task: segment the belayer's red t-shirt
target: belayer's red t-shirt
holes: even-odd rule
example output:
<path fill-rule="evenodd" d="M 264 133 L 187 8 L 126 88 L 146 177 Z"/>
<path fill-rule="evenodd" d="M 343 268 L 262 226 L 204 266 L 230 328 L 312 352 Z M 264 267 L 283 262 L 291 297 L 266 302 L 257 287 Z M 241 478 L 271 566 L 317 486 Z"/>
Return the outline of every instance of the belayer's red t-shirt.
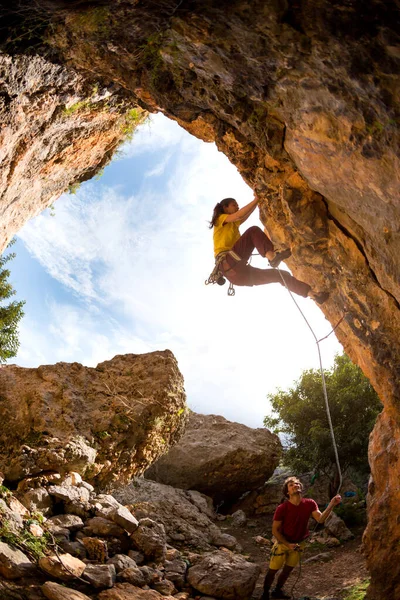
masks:
<path fill-rule="evenodd" d="M 313 512 L 318 510 L 318 505 L 313 499 L 303 498 L 298 506 L 288 501 L 286 501 L 278 506 L 275 512 L 273 520 L 282 522 L 282 527 L 281 532 L 288 542 L 293 543 L 298 543 L 305 539 L 309 536 L 308 523 L 310 517 Z"/>

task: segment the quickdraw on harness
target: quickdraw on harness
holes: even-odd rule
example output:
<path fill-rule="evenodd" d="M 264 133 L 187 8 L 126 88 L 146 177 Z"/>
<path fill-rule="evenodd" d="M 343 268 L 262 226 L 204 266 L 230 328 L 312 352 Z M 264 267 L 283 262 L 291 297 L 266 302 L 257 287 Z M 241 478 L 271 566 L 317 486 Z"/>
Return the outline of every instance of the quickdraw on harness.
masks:
<path fill-rule="evenodd" d="M 215 266 L 212 272 L 207 280 L 205 280 L 205 285 L 213 284 L 224 285 L 226 281 L 224 274 L 230 270 L 235 267 L 231 267 L 225 271 L 225 273 L 221 270 L 221 263 L 226 259 L 228 255 L 232 257 L 236 262 L 240 262 L 242 259 L 239 255 L 232 250 L 228 250 L 220 253 L 215 257 Z M 227 294 L 234 297 L 235 293 L 234 287 L 232 283 L 230 283 Z"/>

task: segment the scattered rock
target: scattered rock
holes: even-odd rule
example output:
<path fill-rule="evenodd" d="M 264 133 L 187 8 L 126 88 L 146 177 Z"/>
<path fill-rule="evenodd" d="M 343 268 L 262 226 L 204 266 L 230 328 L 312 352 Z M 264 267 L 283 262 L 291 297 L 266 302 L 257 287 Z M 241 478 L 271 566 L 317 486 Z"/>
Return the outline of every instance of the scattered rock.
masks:
<path fill-rule="evenodd" d="M 139 567 L 129 567 L 120 571 L 117 576 L 118 581 L 126 582 L 131 584 L 135 586 L 142 587 L 147 584 L 147 580 L 145 575 Z"/>
<path fill-rule="evenodd" d="M 145 557 L 143 553 L 136 550 L 129 550 L 128 552 L 128 556 L 134 560 L 137 565 L 142 565 L 145 561 Z"/>
<path fill-rule="evenodd" d="M 137 568 L 137 563 L 133 559 L 128 556 L 124 554 L 117 554 L 108 560 L 106 564 L 112 564 L 115 568 L 117 573 L 125 569 L 132 568 Z"/>
<path fill-rule="evenodd" d="M 109 518 L 110 513 L 114 510 L 122 506 L 112 495 L 104 494 L 98 494 L 92 501 L 92 503 L 96 512 L 96 516 L 105 518 L 105 519 Z"/>
<path fill-rule="evenodd" d="M 116 580 L 116 570 L 114 564 L 100 565 L 87 565 L 85 570 L 83 574 L 83 578 L 91 585 L 96 589 L 100 589 L 111 588 L 114 584 Z"/>
<path fill-rule="evenodd" d="M 70 532 L 69 529 L 60 526 L 52 521 L 48 520 L 44 524 L 44 528 L 53 535 L 55 539 L 59 542 L 64 541 L 69 541 Z"/>
<path fill-rule="evenodd" d="M 54 577 L 62 580 L 63 581 L 69 581 L 73 580 L 77 577 L 80 577 L 86 568 L 86 564 L 79 559 L 68 554 L 61 554 L 59 559 L 56 555 L 52 556 L 46 556 L 39 559 L 39 565 L 42 570 Z"/>
<path fill-rule="evenodd" d="M 90 496 L 90 492 L 86 488 L 82 487 L 71 487 L 59 485 L 54 485 L 47 488 L 48 493 L 58 499 L 62 500 L 66 502 L 78 501 L 80 503 L 84 502 L 88 502 Z"/>
<path fill-rule="evenodd" d="M 236 510 L 231 516 L 231 526 L 234 527 L 243 527 L 247 524 L 247 519 L 246 515 L 243 510 Z"/>
<path fill-rule="evenodd" d="M 342 541 L 346 541 L 355 537 L 353 534 L 346 526 L 343 520 L 337 515 L 333 512 L 331 514 L 325 522 L 325 528 L 330 535 Z"/>
<path fill-rule="evenodd" d="M 231 535 L 219 531 L 214 533 L 211 538 L 211 541 L 214 546 L 227 548 L 230 550 L 235 550 L 240 553 L 241 548 L 236 539 L 236 538 Z"/>
<path fill-rule="evenodd" d="M 138 528 L 139 524 L 135 517 L 134 517 L 126 507 L 122 506 L 118 506 L 118 507 L 110 511 L 109 517 L 118 525 L 129 533 L 132 533 Z"/>
<path fill-rule="evenodd" d="M 174 584 L 177 589 L 181 589 L 185 583 L 185 578 L 188 567 L 187 562 L 178 558 L 176 558 L 171 561 L 165 561 L 164 568 L 165 578 L 174 583 Z"/>
<path fill-rule="evenodd" d="M 44 533 L 44 532 L 41 526 L 36 523 L 31 523 L 28 527 L 28 531 L 35 537 L 42 537 Z"/>
<path fill-rule="evenodd" d="M 148 518 L 144 518 L 139 521 L 138 528 L 131 535 L 131 540 L 136 547 L 144 554 L 147 559 L 163 562 L 166 554 L 166 535 L 164 526 Z"/>
<path fill-rule="evenodd" d="M 47 582 L 40 587 L 45 597 L 49 600 L 91 600 L 88 596 L 80 592 L 70 588 L 64 586 L 54 582 Z"/>
<path fill-rule="evenodd" d="M 47 490 L 43 486 L 35 489 L 28 489 L 20 498 L 22 504 L 31 512 L 41 512 L 44 516 L 48 516 L 52 514 L 52 509 L 53 503 L 52 499 Z"/>
<path fill-rule="evenodd" d="M 101 517 L 95 517 L 86 521 L 83 531 L 87 536 L 96 535 L 107 537 L 122 537 L 125 535 L 125 531 L 120 526 L 113 522 L 108 520 Z"/>
<path fill-rule="evenodd" d="M 88 554 L 84 545 L 80 540 L 74 541 L 64 540 L 58 542 L 59 546 L 60 546 L 64 553 L 68 553 L 82 560 L 86 559 Z"/>
<path fill-rule="evenodd" d="M 62 514 L 64 515 L 59 515 L 51 517 L 46 521 L 46 525 L 52 523 L 57 526 L 67 529 L 72 532 L 78 531 L 84 527 L 84 524 L 82 520 L 79 516 L 68 514 Z"/>
<path fill-rule="evenodd" d="M 99 600 L 174 600 L 172 596 L 164 597 L 154 590 L 144 590 L 132 585 L 128 583 L 120 583 L 122 584 L 117 584 L 110 590 L 103 591 L 98 595 Z"/>
<path fill-rule="evenodd" d="M 5 501 L 0 497 L 0 513 L 5 521 L 7 522 L 7 526 L 8 530 L 16 534 L 20 532 L 23 527 L 23 518 L 18 512 L 14 513 L 9 507 Z"/>
<path fill-rule="evenodd" d="M 186 490 L 196 490 L 214 499 L 215 503 L 237 499 L 244 493 L 261 485 L 270 477 L 278 464 L 281 451 L 281 444 L 277 435 L 273 434 L 266 429 L 254 429 L 238 423 L 230 422 L 221 416 L 211 415 L 201 415 L 191 412 L 186 430 L 179 442 L 146 471 L 145 478 Z"/>
<path fill-rule="evenodd" d="M 24 553 L 18 549 L 11 548 L 8 544 L 0 541 L 0 574 L 7 579 L 17 579 L 21 577 L 31 576 L 37 572 L 36 567 Z"/>
<path fill-rule="evenodd" d="M 191 586 L 200 592 L 208 595 L 229 600 L 249 599 L 253 591 L 260 572 L 259 566 L 247 561 L 242 557 L 234 554 L 228 551 L 216 551 L 216 552 L 204 555 L 195 565 L 189 568 L 187 579 Z"/>
<path fill-rule="evenodd" d="M 154 582 L 153 584 L 153 588 L 163 596 L 170 596 L 174 595 L 177 591 L 172 581 L 166 580 L 168 579 L 162 579 L 164 580 Z"/>
<path fill-rule="evenodd" d="M 326 562 L 332 559 L 334 553 L 330 552 L 323 552 L 325 553 L 320 553 L 302 561 L 302 564 L 306 564 L 310 562 Z"/>
<path fill-rule="evenodd" d="M 257 544 L 270 547 L 272 544 L 271 540 L 268 539 L 262 536 L 255 536 L 253 539 Z"/>
<path fill-rule="evenodd" d="M 105 563 L 108 558 L 108 546 L 106 541 L 91 537 L 84 537 L 80 540 L 85 548 L 87 552 L 89 559 L 94 560 L 101 563 Z"/>

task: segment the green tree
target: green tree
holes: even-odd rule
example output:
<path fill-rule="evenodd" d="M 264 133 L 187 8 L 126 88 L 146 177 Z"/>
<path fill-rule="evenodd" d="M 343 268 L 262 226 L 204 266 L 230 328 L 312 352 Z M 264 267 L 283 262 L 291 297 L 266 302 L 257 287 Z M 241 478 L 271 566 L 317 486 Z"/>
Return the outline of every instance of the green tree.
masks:
<path fill-rule="evenodd" d="M 9 281 L 10 271 L 4 266 L 16 256 L 13 252 L 7 255 L 0 257 L 0 363 L 4 363 L 8 359 L 14 357 L 17 353 L 19 345 L 18 330 L 18 324 L 24 314 L 22 307 L 26 303 L 23 301 L 12 301 L 7 304 L 6 301 L 16 293 Z M 13 240 L 9 245 L 14 244 Z"/>
<path fill-rule="evenodd" d="M 284 463 L 298 473 L 310 471 L 320 471 L 332 478 L 335 473 L 335 458 L 326 411 L 321 379 L 320 370 L 306 370 L 292 388 L 287 391 L 279 389 L 276 393 L 268 395 L 273 411 L 272 416 L 265 417 L 264 425 L 282 436 L 284 447 Z M 325 372 L 328 398 L 341 467 L 343 472 L 351 467 L 362 473 L 369 472 L 367 453 L 369 435 L 374 425 L 376 418 L 382 407 L 377 394 L 359 367 L 353 364 L 346 354 L 336 355 L 333 368 Z"/>

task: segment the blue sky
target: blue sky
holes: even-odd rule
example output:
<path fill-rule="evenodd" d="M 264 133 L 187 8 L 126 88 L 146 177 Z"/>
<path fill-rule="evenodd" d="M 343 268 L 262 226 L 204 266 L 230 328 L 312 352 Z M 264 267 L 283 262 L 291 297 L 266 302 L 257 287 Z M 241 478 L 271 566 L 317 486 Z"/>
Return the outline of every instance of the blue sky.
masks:
<path fill-rule="evenodd" d="M 16 258 L 11 264 L 11 280 L 20 298 L 26 300 L 25 316 L 21 324 L 19 354 L 11 362 L 30 367 L 62 361 L 80 362 L 91 367 L 120 353 L 140 353 L 169 348 L 175 355 L 184 376 L 189 408 L 201 413 L 213 413 L 255 427 L 262 426 L 262 419 L 270 411 L 266 393 L 291 385 L 304 369 L 319 366 L 315 343 L 286 290 L 277 284 L 252 288 L 237 288 L 234 299 L 227 296 L 227 286 L 205 286 L 204 282 L 213 267 L 212 233 L 207 226 L 215 203 L 227 196 L 235 197 L 241 206 L 251 201 L 254 196 L 234 166 L 214 147 L 191 136 L 175 123 L 158 114 L 140 129 L 99 179 L 84 183 L 74 195 L 65 194 L 55 204 L 55 217 L 48 208 L 26 224 L 17 236 Z M 320 338 L 332 329 L 314 302 L 300 298 L 299 302 Z M 341 348 L 333 334 L 322 344 L 324 366 L 328 368 Z M 259 223 L 257 210 L 241 229 Z M 267 267 L 266 260 L 254 256 L 253 265 Z"/>

